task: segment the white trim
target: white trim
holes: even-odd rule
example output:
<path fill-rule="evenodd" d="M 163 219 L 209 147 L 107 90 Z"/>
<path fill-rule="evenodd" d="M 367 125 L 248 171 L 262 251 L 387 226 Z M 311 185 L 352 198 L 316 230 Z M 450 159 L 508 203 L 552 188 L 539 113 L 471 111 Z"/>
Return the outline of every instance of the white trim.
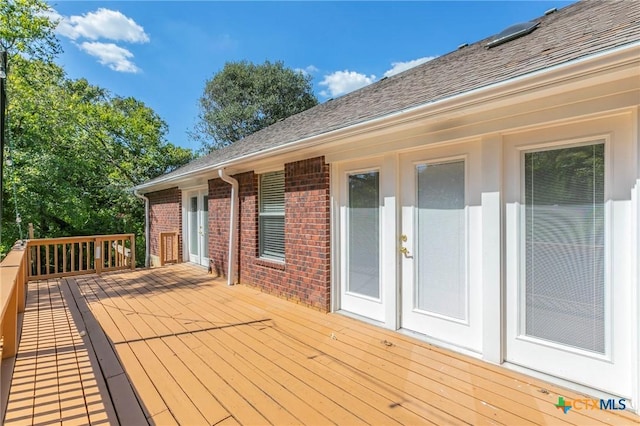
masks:
<path fill-rule="evenodd" d="M 192 197 L 197 197 L 198 209 L 196 214 L 198 223 L 201 223 L 204 210 L 202 205 L 203 201 L 203 197 L 208 197 L 208 186 L 201 186 L 193 187 L 189 190 L 181 190 L 182 202 L 182 227 L 183 249 L 183 261 L 207 267 L 209 263 L 209 255 L 203 257 L 202 253 L 199 254 L 200 262 L 198 263 L 191 261 L 191 255 L 190 250 L 191 238 L 189 225 L 190 202 Z M 208 232 L 209 220 L 201 226 L 207 227 L 207 234 Z M 208 252 L 209 237 L 204 243 L 205 244 Z M 199 251 L 202 251 L 203 246 L 199 246 Z M 206 262 L 202 259 L 206 257 Z M 200 240 L 197 244 L 201 244 Z"/>
<path fill-rule="evenodd" d="M 632 339 L 636 339 L 633 347 L 637 348 L 635 355 L 635 359 L 632 359 L 632 369 L 631 373 L 635 379 L 635 384 L 631 395 L 637 412 L 640 407 L 640 358 L 640 323 L 640 284 L 640 268 L 637 261 L 631 263 L 631 281 L 632 290 L 631 292 L 632 298 L 635 302 L 631 314 L 632 320 L 630 325 Z M 631 227 L 632 236 L 631 259 L 640 259 L 640 177 L 632 190 Z"/>
<path fill-rule="evenodd" d="M 277 262 L 284 265 L 286 262 L 286 236 L 283 235 L 283 250 L 282 257 L 276 256 L 272 256 L 263 254 L 262 244 L 264 240 L 262 233 L 262 217 L 282 217 L 283 221 L 283 234 L 285 233 L 286 225 L 286 177 L 284 168 L 281 168 L 259 174 L 255 173 L 253 174 L 258 176 L 258 196 L 257 203 L 258 225 L 258 259 Z M 261 212 L 262 196 L 262 182 L 265 174 L 271 174 L 278 173 L 282 171 L 283 187 L 283 208 L 282 212 Z"/>
<path fill-rule="evenodd" d="M 640 108 L 637 106 L 632 117 L 632 137 L 635 141 L 633 148 L 636 160 L 635 164 L 636 168 L 635 172 L 636 178 L 635 184 L 632 190 L 632 214 L 631 218 L 632 224 L 631 228 L 632 232 L 632 237 L 631 259 L 640 259 Z M 635 357 L 632 361 L 633 366 L 631 371 L 635 378 L 635 384 L 632 395 L 636 411 L 640 411 L 640 266 L 637 262 L 632 262 L 631 280 L 632 290 L 631 295 L 636 295 L 633 299 L 635 302 L 632 308 L 632 339 L 635 339 Z"/>
<path fill-rule="evenodd" d="M 330 273 L 331 281 L 330 290 L 331 306 L 330 308 L 331 312 L 337 312 L 340 308 L 340 296 L 341 274 L 339 257 L 340 255 L 340 202 L 339 191 L 340 179 L 335 177 L 339 175 L 339 168 L 334 162 L 330 166 L 330 246 L 330 251 L 331 255 L 330 262 Z"/>
<path fill-rule="evenodd" d="M 335 167 L 336 175 L 333 195 L 336 196 L 336 219 L 334 237 L 335 235 L 336 255 L 331 265 L 336 269 L 335 277 L 336 281 L 335 310 L 344 310 L 363 316 L 367 316 L 375 321 L 383 323 L 386 328 L 395 327 L 394 321 L 388 318 L 389 312 L 388 303 L 394 303 L 389 298 L 395 299 L 395 282 L 386 278 L 389 274 L 395 275 L 395 271 L 386 271 L 390 263 L 386 253 L 389 249 L 387 240 L 389 231 L 386 220 L 389 207 L 384 205 L 385 189 L 387 174 L 385 158 L 377 157 L 354 162 L 344 163 Z M 348 182 L 349 176 L 367 172 L 378 172 L 379 250 L 378 256 L 379 272 L 379 291 L 378 298 L 369 297 L 347 291 L 348 281 L 348 248 L 347 211 L 349 202 L 348 191 Z M 391 262 L 395 262 L 395 253 Z M 392 237 L 395 241 L 395 231 Z"/>
<path fill-rule="evenodd" d="M 412 315 L 415 310 L 409 296 L 415 281 L 414 268 L 415 260 L 398 255 L 402 264 L 401 279 L 398 284 L 402 289 L 402 302 L 398 309 L 401 314 L 405 315 L 401 323 L 402 329 L 425 334 L 426 340 L 442 346 L 442 342 L 448 342 L 448 347 L 473 351 L 479 357 L 483 350 L 483 313 L 486 309 L 483 303 L 482 262 L 482 224 L 481 197 L 482 185 L 480 179 L 483 173 L 482 166 L 481 139 L 475 138 L 456 144 L 442 145 L 436 148 L 424 146 L 419 150 L 410 150 L 400 154 L 399 177 L 402 186 L 399 190 L 399 205 L 401 232 L 408 236 L 406 246 L 411 253 L 415 253 L 415 223 L 416 183 L 415 164 L 439 164 L 454 161 L 464 160 L 465 184 L 465 248 L 466 309 L 467 315 L 466 320 L 461 321 L 457 319 L 436 314 Z"/>
<path fill-rule="evenodd" d="M 383 226 L 381 235 L 382 267 L 382 277 L 383 283 L 394 283 L 383 286 L 385 301 L 385 329 L 397 330 L 400 326 L 401 316 L 400 306 L 401 300 L 400 286 L 401 274 L 400 265 L 399 238 L 401 234 L 399 193 L 400 189 L 399 154 L 392 152 L 384 155 L 382 166 L 385 172 L 386 178 L 381 181 L 380 188 L 382 200 L 382 220 Z"/>
<path fill-rule="evenodd" d="M 151 263 L 150 252 L 151 233 L 150 232 L 150 202 L 149 198 L 141 194 L 139 194 L 137 190 L 132 191 L 136 197 L 143 200 L 145 204 L 145 268 L 149 268 Z"/>
<path fill-rule="evenodd" d="M 285 170 L 284 164 L 280 163 L 276 165 L 274 165 L 261 167 L 257 167 L 253 169 L 253 173 L 256 175 L 260 175 L 268 173 L 276 172 Z"/>
<path fill-rule="evenodd" d="M 518 250 L 518 265 L 519 275 L 517 292 L 519 306 L 516 339 L 530 343 L 544 346 L 603 361 L 612 362 L 612 347 L 611 336 L 613 332 L 612 315 L 613 308 L 611 293 L 612 270 L 611 265 L 612 216 L 611 203 L 607 201 L 611 198 L 612 192 L 613 170 L 613 160 L 610 133 L 591 136 L 569 139 L 563 139 L 535 144 L 521 144 L 516 147 L 519 157 L 520 208 L 518 212 L 519 229 L 517 238 L 519 239 Z M 604 320 L 605 336 L 605 350 L 604 354 L 579 348 L 575 348 L 561 343 L 526 335 L 525 324 L 526 301 L 524 290 L 526 269 L 522 263 L 526 255 L 525 247 L 526 241 L 524 234 L 526 230 L 525 218 L 521 211 L 525 206 L 525 182 L 524 175 L 525 167 L 524 160 L 527 153 L 543 152 L 561 149 L 592 146 L 592 145 L 604 144 L 604 163 L 605 167 L 604 180 L 605 219 L 604 227 L 605 231 L 604 278 L 604 296 L 605 316 Z"/>
<path fill-rule="evenodd" d="M 503 185 L 504 162 L 503 157 L 503 138 L 499 135 L 485 137 L 480 141 L 481 149 L 481 167 L 483 171 L 481 189 L 482 223 L 482 296 L 483 300 L 482 321 L 482 359 L 497 364 L 501 363 L 504 358 L 504 338 L 506 334 L 504 320 L 505 297 L 503 271 L 504 260 L 503 231 L 504 222 L 503 199 L 504 190 Z"/>
<path fill-rule="evenodd" d="M 208 183 L 204 184 L 200 183 L 196 183 L 198 184 L 193 184 L 185 186 L 178 186 L 178 190 L 179 188 L 183 193 L 186 192 L 192 192 L 197 191 L 208 190 Z"/>
<path fill-rule="evenodd" d="M 381 267 L 383 258 L 383 241 L 382 236 L 384 227 L 383 214 L 383 195 L 381 190 L 382 178 L 382 165 L 377 166 L 351 169 L 344 171 L 344 184 L 348 186 L 350 177 L 357 174 L 378 173 L 378 211 L 379 217 L 378 232 L 379 244 L 378 263 Z M 382 269 L 380 267 L 378 281 L 378 297 L 373 297 L 349 291 L 349 276 L 345 274 L 343 278 L 344 288 L 344 294 L 365 300 L 375 302 L 380 304 L 384 304 L 383 279 Z M 346 244 L 344 248 L 344 254 L 343 261 L 345 273 L 349 269 L 348 251 L 349 253 L 348 239 L 346 239 Z M 349 221 L 345 219 L 344 226 L 344 231 L 345 239 L 349 232 Z M 347 208 L 350 204 L 349 192 L 344 188 L 346 204 Z"/>
<path fill-rule="evenodd" d="M 486 104 L 490 102 L 504 103 L 506 98 L 513 95 L 519 96 L 528 91 L 544 88 L 557 81 L 567 82 L 573 78 L 596 74 L 600 71 L 635 63 L 640 55 L 640 42 L 632 43 L 556 65 L 466 92 L 393 112 L 382 116 L 327 132 L 290 142 L 253 153 L 209 165 L 165 178 L 161 178 L 149 184 L 143 184 L 136 187 L 139 191 L 157 186 L 164 183 L 175 182 L 187 177 L 211 170 L 233 166 L 247 161 L 260 159 L 318 145 L 381 128 L 438 114 L 454 113 L 462 109 L 471 107 L 486 108 Z M 636 75 L 637 71 L 631 70 L 631 75 Z"/>
<path fill-rule="evenodd" d="M 581 383 L 586 388 L 598 388 L 627 399 L 637 408 L 637 394 L 635 385 L 638 381 L 637 369 L 638 355 L 633 337 L 637 334 L 637 302 L 633 299 L 631 273 L 634 260 L 631 245 L 631 210 L 630 193 L 626 190 L 635 183 L 637 170 L 632 164 L 631 154 L 636 152 L 637 139 L 630 136 L 629 110 L 625 107 L 625 111 L 618 110 L 563 125 L 524 131 L 516 134 L 503 135 L 504 146 L 503 155 L 504 236 L 505 249 L 503 266 L 505 271 L 505 292 L 507 296 L 505 330 L 505 362 L 522 366 L 529 372 L 537 369 L 564 379 L 567 386 L 574 389 L 579 388 Z M 516 337 L 515 326 L 519 324 L 514 309 L 519 300 L 514 289 L 520 290 L 520 261 L 513 261 L 518 251 L 520 234 L 517 217 L 522 208 L 521 171 L 522 152 L 594 144 L 605 143 L 605 223 L 606 231 L 605 273 L 611 299 L 605 301 L 610 318 L 605 325 L 610 341 L 605 342 L 612 350 L 608 353 L 613 363 L 590 351 L 580 350 L 576 351 L 565 344 L 561 350 L 537 340 L 533 346 Z"/>
<path fill-rule="evenodd" d="M 573 391 L 599 399 L 618 399 L 622 397 L 628 401 L 630 401 L 630 399 L 620 395 L 608 393 L 604 391 L 575 382 L 535 370 L 531 368 L 524 367 L 510 362 L 505 362 L 500 365 L 506 368 L 550 383 L 556 385 L 564 387 Z M 637 404 L 635 401 L 631 400 L 634 408 L 637 408 Z"/>

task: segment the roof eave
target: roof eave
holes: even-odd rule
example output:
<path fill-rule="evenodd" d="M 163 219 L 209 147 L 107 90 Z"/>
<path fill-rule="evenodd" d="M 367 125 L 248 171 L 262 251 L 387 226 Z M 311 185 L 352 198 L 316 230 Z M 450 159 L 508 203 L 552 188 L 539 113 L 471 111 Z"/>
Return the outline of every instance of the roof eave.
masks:
<path fill-rule="evenodd" d="M 256 152 L 217 163 L 207 165 L 201 168 L 136 186 L 135 189 L 143 194 L 176 186 L 183 182 L 193 178 L 211 174 L 221 169 L 237 166 L 247 162 L 287 153 L 296 150 L 310 148 L 392 125 L 418 119 L 437 114 L 446 114 L 504 99 L 514 94 L 551 84 L 556 81 L 565 81 L 579 75 L 613 67 L 617 64 L 640 61 L 640 40 L 604 51 L 599 52 L 568 62 L 522 75 L 455 95 L 396 111 L 379 117 L 308 137 Z"/>

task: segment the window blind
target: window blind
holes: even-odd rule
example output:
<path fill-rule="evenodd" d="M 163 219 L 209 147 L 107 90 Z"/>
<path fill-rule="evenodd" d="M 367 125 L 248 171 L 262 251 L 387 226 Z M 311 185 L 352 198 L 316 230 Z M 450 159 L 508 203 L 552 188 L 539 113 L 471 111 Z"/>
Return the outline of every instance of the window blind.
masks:
<path fill-rule="evenodd" d="M 601 353 L 605 353 L 605 278 L 604 143 L 591 145 L 525 153 L 524 158 L 525 222 L 525 285 L 526 305 L 525 310 L 526 334 L 565 345 Z"/>
<path fill-rule="evenodd" d="M 284 171 L 278 171 L 261 175 L 260 180 L 259 221 L 259 236 L 260 256 L 280 260 L 284 260 L 284 222 L 285 208 L 284 185 Z"/>
<path fill-rule="evenodd" d="M 465 202 L 465 161 L 456 161 L 447 163 L 433 164 L 421 164 L 416 166 L 417 197 L 416 240 L 417 249 L 415 303 L 418 309 L 458 319 L 465 320 L 467 316 L 466 245 Z"/>
<path fill-rule="evenodd" d="M 347 287 L 349 292 L 376 298 L 380 298 L 380 211 L 379 188 L 379 171 L 371 171 L 349 175 L 348 180 L 348 194 L 349 198 L 348 213 L 348 283 Z"/>

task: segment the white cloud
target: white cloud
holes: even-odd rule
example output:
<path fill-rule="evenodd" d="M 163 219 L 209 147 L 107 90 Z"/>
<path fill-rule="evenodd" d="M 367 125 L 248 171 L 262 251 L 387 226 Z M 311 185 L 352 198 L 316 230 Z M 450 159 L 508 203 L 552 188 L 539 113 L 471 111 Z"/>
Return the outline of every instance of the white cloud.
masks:
<path fill-rule="evenodd" d="M 303 69 L 298 68 L 298 71 L 302 72 L 304 74 L 314 74 L 320 71 L 317 66 L 311 65 L 307 65 L 306 67 L 302 68 Z"/>
<path fill-rule="evenodd" d="M 384 73 L 384 77 L 389 77 L 409 69 L 426 62 L 436 58 L 432 56 L 430 57 L 424 57 L 404 62 L 392 62 L 392 68 Z"/>
<path fill-rule="evenodd" d="M 141 71 L 131 60 L 134 56 L 131 51 L 114 43 L 104 43 L 96 40 L 107 40 L 117 42 L 140 43 L 146 43 L 151 40 L 142 27 L 133 20 L 120 12 L 104 8 L 100 8 L 95 11 L 82 15 L 64 16 L 52 9 L 44 13 L 50 20 L 57 23 L 56 32 L 61 35 L 70 39 L 83 51 L 92 56 L 98 58 L 99 62 L 117 72 L 137 73 Z"/>
<path fill-rule="evenodd" d="M 56 11 L 53 12 L 54 16 L 59 17 L 59 22 L 56 31 L 60 34 L 73 40 L 84 38 L 92 40 L 106 39 L 116 41 L 122 41 L 136 43 L 146 43 L 150 40 L 143 27 L 138 24 L 132 19 L 117 11 L 103 8 L 99 8 L 98 10 L 81 15 L 76 15 L 67 17 L 59 15 Z"/>
<path fill-rule="evenodd" d="M 112 70 L 120 72 L 137 73 L 141 71 L 130 59 L 134 56 L 130 51 L 113 43 L 91 42 L 84 42 L 79 45 L 80 49 L 92 56 L 96 57 L 101 64 L 108 66 Z"/>
<path fill-rule="evenodd" d="M 320 92 L 321 95 L 325 97 L 336 97 L 350 92 L 373 83 L 377 77 L 374 74 L 369 76 L 353 71 L 343 70 L 345 71 L 337 71 L 331 74 L 324 76 L 324 80 L 318 84 L 327 87 L 327 89 Z"/>
<path fill-rule="evenodd" d="M 313 74 L 319 71 L 319 69 L 313 65 L 310 65 L 304 68 L 296 68 L 293 70 L 304 75 L 308 75 Z"/>

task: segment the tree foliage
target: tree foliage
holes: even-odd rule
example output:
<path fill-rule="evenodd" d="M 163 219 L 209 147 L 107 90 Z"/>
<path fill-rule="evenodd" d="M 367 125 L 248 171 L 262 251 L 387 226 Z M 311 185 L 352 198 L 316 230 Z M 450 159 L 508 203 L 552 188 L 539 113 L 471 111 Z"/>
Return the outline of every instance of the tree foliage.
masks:
<path fill-rule="evenodd" d="M 5 252 L 17 239 L 25 237 L 24 224 L 34 223 L 36 238 L 122 233 L 135 233 L 138 237 L 138 261 L 144 261 L 144 205 L 131 194 L 131 187 L 181 166 L 193 158 L 191 151 L 174 146 L 166 141 L 167 125 L 153 110 L 134 98 L 117 96 L 102 88 L 92 85 L 85 79 L 69 79 L 62 68 L 50 61 L 51 57 L 43 53 L 31 55 L 37 51 L 14 42 L 12 46 L 20 48 L 10 58 L 11 66 L 7 85 L 8 105 L 7 139 L 11 165 L 4 167 L 4 204 L 0 253 Z M 22 39 L 29 40 L 28 30 L 18 27 L 18 33 Z M 20 214 L 23 226 L 21 236 L 16 221 L 16 212 Z M 34 44 L 43 46 L 38 31 L 34 30 Z M 38 3 L 26 0 L 21 3 Z"/>
<path fill-rule="evenodd" d="M 190 136 L 201 143 L 202 150 L 206 152 L 228 145 L 280 120 L 315 106 L 318 102 L 312 92 L 311 77 L 300 72 L 287 68 L 280 61 L 273 63 L 267 61 L 263 64 L 257 65 L 246 61 L 226 63 L 222 70 L 206 82 L 203 95 L 200 100 L 199 121 Z"/>
<path fill-rule="evenodd" d="M 1 0 L 0 5 L 0 47 L 12 54 L 19 53 L 29 58 L 50 61 L 60 52 L 60 46 L 54 34 L 56 23 L 51 21 L 48 16 L 50 8 L 44 0 Z"/>

